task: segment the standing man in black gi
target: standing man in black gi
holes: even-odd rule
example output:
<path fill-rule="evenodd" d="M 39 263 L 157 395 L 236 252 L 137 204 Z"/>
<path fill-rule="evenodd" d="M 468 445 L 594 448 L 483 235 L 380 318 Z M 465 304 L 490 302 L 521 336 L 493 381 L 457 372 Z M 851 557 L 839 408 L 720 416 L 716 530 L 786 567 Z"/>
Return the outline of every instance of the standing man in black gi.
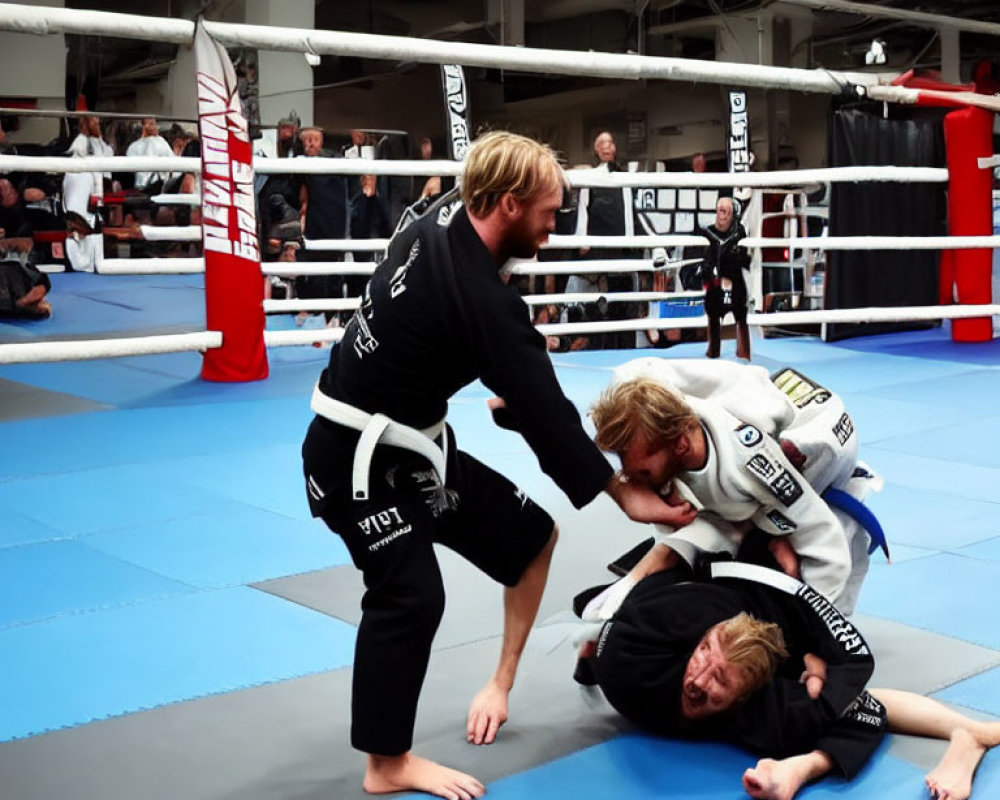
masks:
<path fill-rule="evenodd" d="M 708 317 L 708 339 L 707 358 L 719 358 L 721 350 L 721 320 L 728 311 L 732 311 L 736 323 L 737 345 L 736 354 L 738 358 L 750 360 L 751 356 L 750 335 L 747 321 L 748 305 L 748 292 L 744 271 L 749 270 L 751 262 L 749 252 L 738 244 L 747 235 L 743 226 L 738 220 L 737 202 L 731 197 L 720 197 L 717 203 L 715 223 L 701 230 L 709 242 L 701 270 L 701 278 L 705 293 L 705 310 Z"/>
<path fill-rule="evenodd" d="M 498 669 L 472 701 L 467 721 L 468 742 L 488 745 L 507 718 L 508 694 L 543 591 L 557 532 L 552 519 L 513 483 L 457 448 L 454 432 L 444 422 L 449 397 L 478 378 L 503 401 L 506 424 L 518 428 L 548 474 L 578 508 L 606 490 L 633 520 L 682 524 L 695 516 L 690 506 L 670 508 L 648 488 L 621 482 L 583 429 L 578 413 L 559 387 L 541 335 L 532 327 L 527 306 L 501 278 L 499 269 L 512 257 L 531 258 L 553 230 L 565 187 L 561 171 L 550 148 L 509 132 L 492 132 L 476 141 L 466 156 L 460 202 L 441 202 L 393 239 L 386 259 L 377 269 L 316 387 L 311 405 L 316 414 L 302 446 L 310 510 L 343 538 L 366 584 L 354 662 L 352 745 L 368 754 L 364 788 L 373 794 L 415 789 L 451 799 L 480 797 L 486 789 L 474 778 L 410 753 L 417 701 L 444 604 L 443 583 L 432 546 L 436 541 L 453 549 L 504 586 L 504 631 Z"/>

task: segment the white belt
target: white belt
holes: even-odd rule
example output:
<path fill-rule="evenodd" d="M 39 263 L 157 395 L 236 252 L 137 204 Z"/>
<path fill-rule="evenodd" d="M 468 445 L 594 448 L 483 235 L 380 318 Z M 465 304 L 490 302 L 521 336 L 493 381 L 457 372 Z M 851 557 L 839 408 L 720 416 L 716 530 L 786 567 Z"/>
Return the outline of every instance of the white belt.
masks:
<path fill-rule="evenodd" d="M 349 404 L 337 400 L 322 392 L 317 384 L 311 398 L 311 409 L 319 415 L 333 422 L 362 432 L 355 450 L 352 475 L 352 495 L 355 500 L 367 500 L 369 495 L 369 475 L 371 462 L 376 445 L 382 444 L 394 446 L 409 450 L 427 458 L 436 472 L 442 485 L 445 481 L 447 449 L 447 437 L 444 420 L 422 430 L 395 421 L 382 413 L 371 414 Z M 441 435 L 442 445 L 438 446 L 434 440 Z"/>
<path fill-rule="evenodd" d="M 800 581 L 776 570 L 742 562 L 726 562 L 715 562 L 711 564 L 710 572 L 712 578 L 736 578 L 764 584 L 794 596 L 803 585 Z"/>

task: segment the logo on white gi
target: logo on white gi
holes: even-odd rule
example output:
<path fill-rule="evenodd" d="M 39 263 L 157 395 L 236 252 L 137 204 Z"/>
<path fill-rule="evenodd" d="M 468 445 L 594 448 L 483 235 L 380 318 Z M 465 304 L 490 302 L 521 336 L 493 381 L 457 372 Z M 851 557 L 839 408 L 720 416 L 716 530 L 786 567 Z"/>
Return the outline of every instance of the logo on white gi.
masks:
<path fill-rule="evenodd" d="M 767 513 L 766 517 L 774 526 L 777 530 L 783 533 L 787 533 L 796 529 L 796 524 L 782 514 L 777 509 L 773 509 Z"/>
<path fill-rule="evenodd" d="M 765 455 L 759 453 L 752 456 L 746 464 L 747 468 L 758 475 L 767 481 L 777 473 L 777 466 L 770 461 Z"/>
<path fill-rule="evenodd" d="M 803 495 L 803 490 L 801 486 L 792 474 L 788 470 L 783 470 L 775 480 L 768 484 L 769 489 L 781 503 L 786 506 L 790 506 Z"/>
<path fill-rule="evenodd" d="M 841 445 L 844 445 L 854 432 L 853 422 L 846 411 L 840 418 L 836 424 L 831 430 L 836 436 Z"/>
<path fill-rule="evenodd" d="M 763 435 L 759 429 L 749 424 L 743 424 L 736 429 L 736 435 L 741 444 L 748 447 L 753 447 L 762 441 Z"/>

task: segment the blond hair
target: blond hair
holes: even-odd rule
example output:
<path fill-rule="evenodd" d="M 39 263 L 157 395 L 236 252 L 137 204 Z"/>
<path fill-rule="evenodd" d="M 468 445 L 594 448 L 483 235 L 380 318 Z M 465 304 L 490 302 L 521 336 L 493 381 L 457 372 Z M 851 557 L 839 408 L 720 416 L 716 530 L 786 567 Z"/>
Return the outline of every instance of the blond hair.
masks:
<path fill-rule="evenodd" d="M 674 441 L 693 427 L 699 424 L 697 416 L 682 398 L 656 381 L 646 378 L 635 378 L 607 388 L 590 408 L 590 414 L 596 428 L 595 443 L 605 452 L 623 452 L 636 435 L 641 433 L 651 447 L 660 447 Z"/>
<path fill-rule="evenodd" d="M 562 180 L 561 171 L 553 151 L 548 146 L 521 135 L 505 131 L 493 131 L 479 137 L 468 151 L 464 164 L 461 182 L 461 196 L 468 213 L 477 218 L 484 218 L 494 209 L 503 195 L 508 193 L 518 200 L 526 200 L 553 186 L 554 182 Z"/>
<path fill-rule="evenodd" d="M 772 679 L 781 660 L 788 657 L 783 632 L 777 624 L 760 621 L 746 612 L 741 613 L 718 624 L 716 628 L 721 650 L 728 661 L 740 667 L 748 677 L 748 684 L 741 699 L 745 698 Z"/>

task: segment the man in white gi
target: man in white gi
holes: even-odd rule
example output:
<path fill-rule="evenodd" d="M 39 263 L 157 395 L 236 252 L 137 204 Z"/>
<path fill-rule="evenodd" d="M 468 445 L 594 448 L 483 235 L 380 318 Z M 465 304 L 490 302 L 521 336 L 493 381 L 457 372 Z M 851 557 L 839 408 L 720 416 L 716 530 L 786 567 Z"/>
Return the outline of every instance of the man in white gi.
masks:
<path fill-rule="evenodd" d="M 878 479 L 857 460 L 857 434 L 840 398 L 791 370 L 784 370 L 773 383 L 763 368 L 727 362 L 642 358 L 618 367 L 613 383 L 592 408 L 598 446 L 621 457 L 624 479 L 648 484 L 676 502 L 689 501 L 699 512 L 697 520 L 679 530 L 657 527 L 656 544 L 622 581 L 596 600 L 585 616 L 607 619 L 635 583 L 647 574 L 673 566 L 679 557 L 692 564 L 699 552 L 735 554 L 745 532 L 754 527 L 774 536 L 771 551 L 784 570 L 808 582 L 845 613 L 852 613 L 868 564 L 868 531 L 850 515 L 832 507 L 819 493 L 826 491 L 855 504 L 872 488 L 878 488 Z M 873 535 L 881 534 L 871 517 Z"/>
<path fill-rule="evenodd" d="M 140 138 L 130 144 L 126 151 L 126 155 L 138 157 L 146 156 L 165 157 L 176 157 L 171 145 L 160 135 L 156 119 L 152 117 L 142 118 L 142 125 Z M 152 193 L 161 189 L 164 183 L 171 175 L 170 171 L 141 171 L 136 173 L 135 180 L 135 188 L 146 193 Z"/>

